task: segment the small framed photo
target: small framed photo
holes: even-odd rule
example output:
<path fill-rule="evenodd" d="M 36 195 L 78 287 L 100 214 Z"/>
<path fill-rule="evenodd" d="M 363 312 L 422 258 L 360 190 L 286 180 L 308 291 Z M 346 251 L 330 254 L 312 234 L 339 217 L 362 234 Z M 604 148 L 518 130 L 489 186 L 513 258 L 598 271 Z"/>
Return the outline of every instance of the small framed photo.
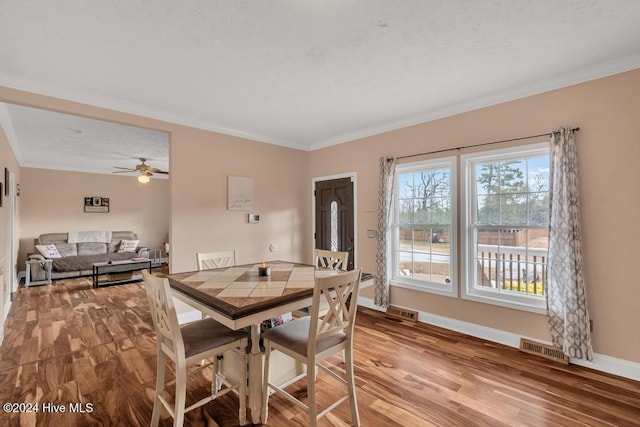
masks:
<path fill-rule="evenodd" d="M 84 198 L 84 213 L 109 213 L 109 198 L 93 196 Z"/>
<path fill-rule="evenodd" d="M 0 207 L 4 206 L 3 205 L 3 195 L 2 197 L 3 184 L 4 183 L 0 182 Z"/>
<path fill-rule="evenodd" d="M 9 181 L 9 171 L 5 166 L 4 173 L 4 186 L 5 186 L 4 190 L 4 194 L 5 196 L 9 196 L 9 189 L 8 185 Z M 1 191 L 0 193 L 1 195 Z"/>

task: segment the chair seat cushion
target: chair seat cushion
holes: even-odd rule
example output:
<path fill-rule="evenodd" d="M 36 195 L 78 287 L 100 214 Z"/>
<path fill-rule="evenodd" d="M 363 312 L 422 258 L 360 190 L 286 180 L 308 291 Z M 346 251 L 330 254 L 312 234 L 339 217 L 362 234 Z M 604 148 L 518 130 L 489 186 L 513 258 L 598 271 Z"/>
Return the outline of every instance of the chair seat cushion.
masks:
<path fill-rule="evenodd" d="M 248 337 L 248 333 L 243 330 L 235 331 L 210 318 L 195 321 L 185 325 L 180 328 L 182 334 L 185 350 L 186 357 L 188 358 L 192 356 L 233 342 L 240 339 Z"/>
<path fill-rule="evenodd" d="M 263 338 L 306 357 L 307 357 L 307 346 L 309 338 L 310 317 L 306 316 L 292 321 L 271 329 L 267 331 L 263 334 Z M 346 340 L 346 336 L 342 331 L 338 331 L 332 334 L 321 337 L 316 343 L 316 353 L 320 353 Z"/>

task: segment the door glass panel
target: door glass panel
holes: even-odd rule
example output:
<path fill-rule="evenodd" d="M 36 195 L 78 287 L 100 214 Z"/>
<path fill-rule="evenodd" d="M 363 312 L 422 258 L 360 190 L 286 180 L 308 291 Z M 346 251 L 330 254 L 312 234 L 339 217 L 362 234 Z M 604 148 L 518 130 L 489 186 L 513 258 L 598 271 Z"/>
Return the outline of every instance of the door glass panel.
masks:
<path fill-rule="evenodd" d="M 330 234 L 331 242 L 330 247 L 331 251 L 338 251 L 338 205 L 336 201 L 332 201 L 330 207 Z"/>

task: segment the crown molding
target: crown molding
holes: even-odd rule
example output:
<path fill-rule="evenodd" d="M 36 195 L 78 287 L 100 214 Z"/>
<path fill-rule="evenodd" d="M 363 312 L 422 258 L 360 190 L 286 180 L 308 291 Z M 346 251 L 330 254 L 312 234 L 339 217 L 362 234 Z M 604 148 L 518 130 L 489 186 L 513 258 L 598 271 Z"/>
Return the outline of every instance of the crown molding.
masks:
<path fill-rule="evenodd" d="M 49 170 L 67 172 L 98 174 L 113 176 L 128 177 L 135 178 L 140 175 L 136 172 L 127 172 L 114 174 L 112 170 L 106 170 L 100 169 L 100 170 L 77 167 L 68 167 L 49 164 L 41 164 L 31 162 L 19 165 L 24 168 Z M 164 180 L 169 180 L 168 174 L 155 174 L 149 178 L 153 179 Z"/>
<path fill-rule="evenodd" d="M 190 127 L 214 132 L 225 135 L 306 151 L 309 149 L 287 140 L 225 127 L 219 124 L 195 119 L 184 115 L 169 112 L 111 98 L 41 83 L 6 74 L 0 72 L 0 86 L 56 98 L 64 100 L 144 117 Z"/>
<path fill-rule="evenodd" d="M 190 117 L 122 101 L 40 83 L 0 73 L 0 85 L 39 94 L 163 121 L 274 145 L 305 151 L 312 151 L 380 134 L 487 107 L 570 86 L 640 68 L 640 52 L 629 56 L 576 70 L 555 75 L 549 78 L 512 88 L 482 97 L 433 109 L 398 120 L 386 122 L 376 126 L 361 129 L 309 144 L 297 144 L 292 141 L 226 127 L 216 123 L 194 119 Z"/>
<path fill-rule="evenodd" d="M 555 75 L 549 78 L 499 92 L 464 102 L 452 104 L 423 112 L 413 116 L 344 134 L 311 144 L 308 149 L 312 151 L 343 143 L 392 131 L 491 106 L 583 83 L 640 68 L 640 52 L 633 55 L 596 65 Z"/>

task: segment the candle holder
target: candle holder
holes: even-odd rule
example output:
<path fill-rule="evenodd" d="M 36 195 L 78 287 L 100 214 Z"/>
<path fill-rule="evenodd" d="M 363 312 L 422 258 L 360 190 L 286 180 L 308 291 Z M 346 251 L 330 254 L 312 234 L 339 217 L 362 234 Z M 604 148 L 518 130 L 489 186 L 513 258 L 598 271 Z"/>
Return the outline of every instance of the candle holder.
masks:
<path fill-rule="evenodd" d="M 258 267 L 259 272 L 259 276 L 264 277 L 270 276 L 271 267 L 266 265 L 267 264 L 263 264 L 263 265 Z"/>

